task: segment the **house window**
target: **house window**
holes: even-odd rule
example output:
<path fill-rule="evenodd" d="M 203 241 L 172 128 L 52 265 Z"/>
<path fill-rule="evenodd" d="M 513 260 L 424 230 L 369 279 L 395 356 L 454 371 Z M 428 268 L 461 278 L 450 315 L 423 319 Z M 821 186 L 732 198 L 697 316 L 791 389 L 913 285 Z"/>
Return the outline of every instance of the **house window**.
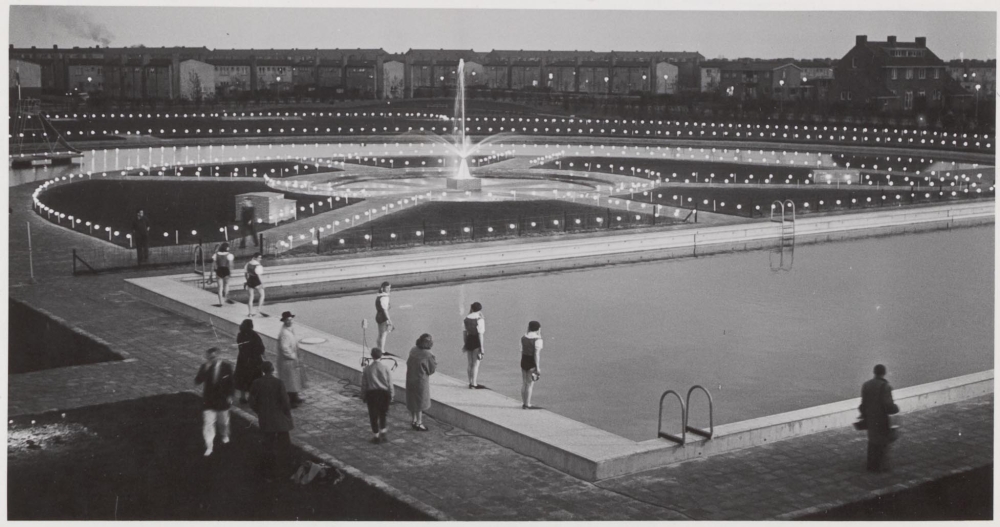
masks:
<path fill-rule="evenodd" d="M 892 80 L 896 80 L 898 77 L 898 69 L 896 68 L 891 68 L 891 76 Z"/>
<path fill-rule="evenodd" d="M 913 78 L 913 68 L 907 68 L 906 71 L 905 77 L 908 81 L 909 80 Z"/>
<path fill-rule="evenodd" d="M 847 91 L 847 100 L 850 101 L 852 100 L 852 95 L 851 91 Z"/>
<path fill-rule="evenodd" d="M 940 74 L 940 70 L 938 68 L 934 68 L 933 71 L 934 71 L 933 78 L 935 79 L 939 79 Z"/>
<path fill-rule="evenodd" d="M 852 68 L 857 68 L 856 59 L 857 58 L 853 57 L 852 56 L 851 63 Z"/>
<path fill-rule="evenodd" d="M 906 91 L 904 95 L 904 109 L 908 110 L 913 108 L 913 91 Z"/>
<path fill-rule="evenodd" d="M 918 78 L 921 79 L 925 79 L 926 77 L 926 69 L 924 68 L 918 68 Z"/>

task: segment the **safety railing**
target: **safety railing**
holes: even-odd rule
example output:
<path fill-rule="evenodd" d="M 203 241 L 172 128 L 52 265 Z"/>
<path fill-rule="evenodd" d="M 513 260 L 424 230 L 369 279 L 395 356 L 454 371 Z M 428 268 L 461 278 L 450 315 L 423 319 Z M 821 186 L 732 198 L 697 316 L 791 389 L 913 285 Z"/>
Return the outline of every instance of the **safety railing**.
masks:
<path fill-rule="evenodd" d="M 685 399 L 681 398 L 680 394 L 673 390 L 667 390 L 660 396 L 657 430 L 657 437 L 669 440 L 683 446 L 686 441 L 686 436 L 688 432 L 710 440 L 714 434 L 714 405 L 712 397 L 709 391 L 700 385 L 694 385 L 688 391 Z M 700 390 L 706 395 L 709 405 L 709 426 L 708 431 L 689 425 L 689 413 L 691 396 L 696 390 Z M 675 396 L 681 409 L 681 434 L 679 435 L 663 432 L 663 408 L 665 399 L 671 394 Z"/>
<path fill-rule="evenodd" d="M 688 424 L 689 415 L 685 414 L 685 431 L 705 438 L 710 440 L 714 434 L 714 415 L 713 400 L 711 394 L 703 387 L 699 385 L 694 385 L 689 390 L 686 397 L 685 410 L 691 410 L 690 402 L 692 393 L 696 390 L 701 390 L 707 397 L 709 404 L 709 427 L 708 431 L 694 427 Z"/>

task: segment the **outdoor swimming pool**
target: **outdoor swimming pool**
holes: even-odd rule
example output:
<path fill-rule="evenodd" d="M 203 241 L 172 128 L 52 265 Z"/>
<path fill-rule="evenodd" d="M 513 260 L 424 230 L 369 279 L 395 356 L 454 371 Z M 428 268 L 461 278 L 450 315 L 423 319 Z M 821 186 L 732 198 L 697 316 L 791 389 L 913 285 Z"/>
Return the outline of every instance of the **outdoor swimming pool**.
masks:
<path fill-rule="evenodd" d="M 793 268 L 787 272 L 772 272 L 767 250 L 550 273 L 427 287 L 395 288 L 392 294 L 392 315 L 398 329 L 389 337 L 388 351 L 404 356 L 420 333 L 432 333 L 440 372 L 464 381 L 466 360 L 461 352 L 461 321 L 472 301 L 482 302 L 487 321 L 486 356 L 479 382 L 519 401 L 519 339 L 529 320 L 540 320 L 546 344 L 542 357 L 543 378 L 535 390 L 534 403 L 571 418 L 638 441 L 655 437 L 658 398 L 666 388 L 684 392 L 694 383 L 707 387 L 715 398 L 715 424 L 734 422 L 856 397 L 875 363 L 885 363 L 896 389 L 993 368 L 994 330 L 994 226 L 989 226 L 801 246 L 795 249 Z M 374 292 L 368 294 L 273 304 L 269 312 L 294 311 L 298 322 L 359 342 L 362 317 L 369 319 L 368 342 L 374 344 Z M 707 412 L 699 401 L 692 413 L 692 424 L 703 425 Z"/>

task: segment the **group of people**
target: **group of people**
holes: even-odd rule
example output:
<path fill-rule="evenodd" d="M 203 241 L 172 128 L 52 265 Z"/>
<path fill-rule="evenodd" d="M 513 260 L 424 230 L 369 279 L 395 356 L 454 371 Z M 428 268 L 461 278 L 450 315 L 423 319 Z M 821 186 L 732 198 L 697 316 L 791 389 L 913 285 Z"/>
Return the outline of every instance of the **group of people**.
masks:
<path fill-rule="evenodd" d="M 371 351 L 371 360 L 365 367 L 362 374 L 361 398 L 367 403 L 374 444 L 387 441 L 386 415 L 393 398 L 391 370 L 395 368 L 387 363 L 386 348 L 389 333 L 393 331 L 394 327 L 390 314 L 391 307 L 390 296 L 392 285 L 388 282 L 383 282 L 376 293 L 375 304 L 378 333 L 376 345 Z M 423 421 L 423 412 L 430 408 L 431 402 L 429 377 L 435 373 L 437 365 L 432 349 L 434 344 L 433 337 L 425 333 L 419 337 L 407 356 L 406 405 L 411 417 L 411 427 L 417 431 L 428 431 Z M 468 389 L 484 389 L 478 382 L 479 367 L 485 356 L 485 341 L 486 323 L 480 302 L 474 302 L 463 322 L 463 342 L 462 351 L 467 358 Z M 534 384 L 541 377 L 540 356 L 543 345 L 540 322 L 531 320 L 524 336 L 520 340 L 522 384 L 522 409 L 535 409 L 531 402 Z"/>
<path fill-rule="evenodd" d="M 469 390 L 485 388 L 478 383 L 479 366 L 485 357 L 485 336 L 486 324 L 481 303 L 475 302 L 471 304 L 469 312 L 463 320 L 463 343 L 462 352 L 467 356 L 467 373 Z M 528 325 L 527 332 L 520 338 L 522 383 L 522 409 L 534 409 L 531 403 L 534 384 L 541 377 L 540 356 L 543 345 L 540 322 L 532 320 Z M 386 344 L 388 335 L 394 328 L 390 316 L 390 300 L 391 284 L 387 281 L 381 284 L 377 293 L 375 302 L 378 331 L 376 346 L 382 353 L 386 353 Z"/>
<path fill-rule="evenodd" d="M 265 359 L 265 348 L 262 338 L 255 331 L 251 319 L 243 320 L 236 340 L 239 351 L 235 368 L 221 358 L 217 346 L 206 350 L 206 359 L 195 376 L 195 385 L 203 385 L 203 435 L 206 457 L 213 454 L 217 434 L 223 444 L 229 443 L 229 414 L 236 391 L 240 392 L 239 403 L 248 405 L 258 417 L 259 427 L 263 436 L 263 447 L 261 469 L 268 479 L 281 476 L 282 467 L 289 465 L 286 461 L 290 439 L 289 433 L 294 427 L 291 411 L 304 402 L 298 393 L 305 388 L 305 373 L 298 354 L 298 348 L 291 313 L 286 311 L 282 316 L 283 326 L 278 337 L 277 372 L 273 363 Z"/>
<path fill-rule="evenodd" d="M 267 316 L 260 311 L 264 302 L 266 292 L 263 283 L 264 268 L 261 262 L 262 254 L 257 252 L 252 255 L 250 260 L 244 267 L 245 286 L 249 295 L 248 305 L 248 317 Z M 234 255 L 229 252 L 230 246 L 228 242 L 222 242 L 212 256 L 214 271 L 218 281 L 217 295 L 218 301 L 217 307 L 221 307 L 225 304 L 233 304 L 234 302 L 228 298 L 230 281 L 234 259 Z M 254 308 L 254 303 L 255 295 L 258 299 L 256 312 Z"/>

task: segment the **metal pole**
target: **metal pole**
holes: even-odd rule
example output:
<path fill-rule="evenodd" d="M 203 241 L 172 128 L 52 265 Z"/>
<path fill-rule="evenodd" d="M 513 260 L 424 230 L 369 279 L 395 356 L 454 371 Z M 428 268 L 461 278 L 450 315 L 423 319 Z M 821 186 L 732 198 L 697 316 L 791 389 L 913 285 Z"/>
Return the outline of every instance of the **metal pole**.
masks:
<path fill-rule="evenodd" d="M 26 222 L 27 228 L 28 243 L 29 255 L 29 269 L 30 277 L 31 281 L 34 281 L 33 268 L 33 262 L 32 247 L 30 226 L 30 222 Z M 75 263 L 75 248 L 74 250 L 74 265 Z"/>

